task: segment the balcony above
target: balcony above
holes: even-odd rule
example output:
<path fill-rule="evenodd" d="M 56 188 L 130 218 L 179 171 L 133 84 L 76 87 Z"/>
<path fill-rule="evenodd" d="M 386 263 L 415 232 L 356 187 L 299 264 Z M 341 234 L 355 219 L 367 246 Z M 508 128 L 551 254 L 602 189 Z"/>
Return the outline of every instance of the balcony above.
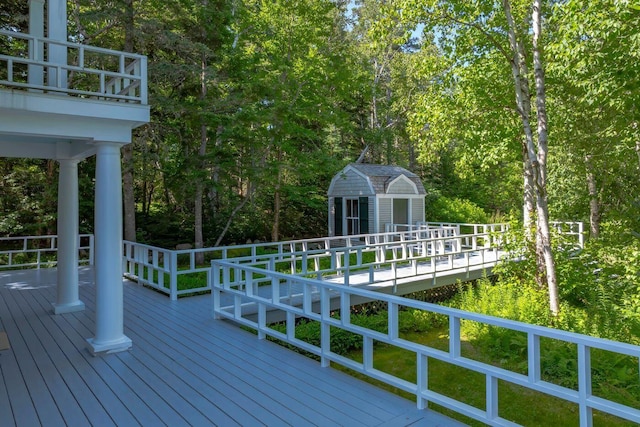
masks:
<path fill-rule="evenodd" d="M 149 121 L 149 108 L 147 100 L 147 68 L 145 56 L 45 38 L 13 31 L 0 30 L 0 155 L 11 157 L 66 158 L 83 158 L 95 153 L 93 142 L 102 141 L 126 144 L 131 141 L 131 130 Z"/>

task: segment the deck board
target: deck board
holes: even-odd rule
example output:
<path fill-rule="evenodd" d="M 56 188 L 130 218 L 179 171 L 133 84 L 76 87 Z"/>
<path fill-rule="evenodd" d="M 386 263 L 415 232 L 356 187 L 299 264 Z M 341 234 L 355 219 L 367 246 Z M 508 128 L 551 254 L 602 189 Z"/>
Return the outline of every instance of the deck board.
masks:
<path fill-rule="evenodd" d="M 9 336 L 11 348 L 0 352 L 0 426 L 110 425 L 177 426 L 188 425 L 291 426 L 334 425 L 362 426 L 393 425 L 460 425 L 431 411 L 418 411 L 413 403 L 330 368 L 323 368 L 315 361 L 264 340 L 229 323 L 210 317 L 210 296 L 200 296 L 171 301 L 165 296 L 130 282 L 124 284 L 125 334 L 133 340 L 133 350 L 102 357 L 93 357 L 86 349 L 86 338 L 91 337 L 94 323 L 94 292 L 89 269 L 82 269 L 80 295 L 86 306 L 85 311 L 58 315 L 51 314 L 51 301 L 55 301 L 55 269 L 0 275 L 0 324 Z"/>
<path fill-rule="evenodd" d="M 42 420 L 46 420 L 52 426 L 64 426 L 64 420 L 47 386 L 46 381 L 51 381 L 55 375 L 52 371 L 43 376 L 35 359 L 44 351 L 31 326 L 31 322 L 37 322 L 37 316 L 25 309 L 21 302 L 20 292 L 11 292 L 6 301 L 0 309 L 5 309 L 10 315 L 9 320 L 3 316 L 3 321 L 6 326 L 11 348 L 9 352 L 13 354 L 14 359 L 8 362 L 9 366 L 13 365 L 13 369 L 4 370 L 5 358 L 0 359 L 5 375 L 9 376 L 8 383 L 21 382 L 25 383 L 25 388 L 20 387 L 21 394 L 14 402 L 18 407 L 16 417 L 28 416 L 30 412 L 35 412 L 35 421 L 32 417 L 30 422 L 39 424 Z M 9 397 L 13 397 L 12 390 Z M 17 322 L 11 319 L 20 319 Z M 30 398 L 28 402 L 24 397 Z M 29 404 L 33 409 L 29 410 Z M 20 424 L 25 421 L 20 420 Z"/>
<path fill-rule="evenodd" d="M 249 406 L 260 404 L 260 397 L 264 394 L 290 403 L 286 406 L 280 404 L 268 410 L 276 412 L 278 416 L 290 418 L 295 425 L 302 423 L 309 423 L 313 420 L 324 420 L 328 422 L 339 422 L 338 417 L 330 412 L 335 409 L 331 407 L 323 407 L 323 403 L 306 395 L 305 390 L 292 388 L 291 378 L 262 372 L 259 366 L 255 365 L 251 354 L 247 355 L 245 348 L 239 351 L 236 345 L 237 333 L 221 346 L 219 342 L 207 342 L 201 338 L 206 335 L 207 323 L 195 322 L 188 316 L 179 319 L 179 325 L 167 323 L 163 330 L 165 337 L 157 337 L 173 348 L 175 343 L 167 342 L 177 334 L 188 341 L 188 348 L 181 349 L 180 356 L 186 358 L 190 364 L 195 364 L 200 376 L 212 375 L 216 378 L 217 382 L 222 381 L 225 385 L 223 392 L 233 393 L 236 399 L 245 400 Z M 216 361 L 231 356 L 231 365 L 237 372 L 234 376 L 225 371 L 226 367 L 217 365 Z M 254 406 L 251 411 L 259 414 L 262 421 L 270 415 L 265 408 Z M 288 387 L 282 390 L 273 387 L 274 381 L 289 380 Z M 296 407 L 296 414 L 287 415 L 292 404 Z M 154 322 L 164 323 L 162 317 L 153 317 Z M 324 417 L 321 413 L 329 413 L 333 418 Z M 214 361 L 202 364 L 202 359 Z M 255 336 L 247 334 L 251 340 L 255 340 Z M 246 395 L 241 395 L 239 391 L 243 391 Z M 304 383 L 303 386 L 308 388 L 308 384 Z M 217 323 L 213 319 L 209 323 Z M 143 300 L 138 304 L 145 304 Z M 299 416 L 306 415 L 306 419 Z M 309 410 L 315 406 L 314 411 Z M 276 366 L 273 371 L 278 371 Z M 284 420 L 273 420 L 281 422 Z"/>
<path fill-rule="evenodd" d="M 42 325 L 48 332 L 48 336 L 43 332 L 39 335 L 48 354 L 53 358 L 58 369 L 73 396 L 90 424 L 105 426 L 114 425 L 114 421 L 96 397 L 95 393 L 100 390 L 92 389 L 88 384 L 95 378 L 94 372 L 83 356 L 81 352 L 69 339 L 67 335 L 63 332 L 63 328 L 67 326 L 67 322 L 57 322 L 57 320 L 64 320 L 60 317 L 51 315 L 43 318 Z M 50 305 L 49 301 L 42 298 L 42 294 L 40 293 L 31 298 L 33 310 L 42 310 L 46 312 Z M 103 395 L 101 399 L 106 402 L 115 399 L 115 394 L 108 397 Z"/>
<path fill-rule="evenodd" d="M 215 361 L 225 356 L 222 352 L 232 352 L 234 363 L 239 369 L 249 366 L 256 368 L 242 377 L 248 383 L 255 381 L 261 381 L 260 387 L 257 392 L 265 387 L 270 388 L 272 381 L 279 379 L 286 382 L 291 389 L 287 396 L 283 392 L 283 397 L 296 400 L 302 404 L 324 411 L 341 411 L 346 407 L 351 414 L 354 410 L 350 405 L 345 405 L 343 399 L 336 399 L 336 404 L 343 408 L 334 407 L 318 408 L 318 405 L 322 406 L 322 402 L 318 402 L 316 396 L 324 385 L 314 378 L 313 384 L 301 381 L 297 375 L 298 370 L 292 370 L 290 366 L 284 366 L 280 359 L 274 359 L 271 355 L 267 358 L 261 360 L 270 364 L 269 372 L 273 372 L 277 374 L 266 374 L 259 370 L 260 366 L 256 364 L 256 358 L 262 354 L 255 352 L 256 339 L 254 335 L 243 333 L 250 342 L 250 347 L 244 344 L 244 340 L 238 340 L 238 331 L 234 327 L 233 334 L 226 337 L 228 341 L 223 349 L 216 342 L 202 343 L 202 336 L 206 336 L 207 324 L 196 321 L 189 316 L 179 319 L 181 327 L 174 326 L 184 333 L 183 337 L 189 339 L 190 347 L 195 349 L 196 355 L 206 352 L 212 356 Z M 370 414 L 357 408 L 358 415 L 366 419 Z M 310 385 L 314 388 L 312 397 L 307 395 Z M 335 395 L 335 383 L 331 391 L 332 396 Z M 377 408 L 371 407 L 371 411 L 376 412 Z M 259 377 L 254 377 L 255 373 L 261 374 Z M 273 390 L 274 393 L 282 393 L 278 390 Z M 205 304 L 208 297 L 204 297 Z M 138 304 L 145 304 L 143 300 Z M 365 404 L 365 399 L 360 403 Z M 212 319 L 210 323 L 216 323 Z M 187 324 L 189 328 L 185 331 Z M 190 311 L 194 313 L 198 311 Z"/>
<path fill-rule="evenodd" d="M 200 337 L 197 332 L 184 332 L 186 338 L 190 339 L 190 350 L 186 350 L 188 356 L 192 362 L 204 355 L 207 359 L 220 360 L 223 356 L 222 351 L 232 355 L 233 364 L 241 374 L 236 374 L 235 379 L 243 381 L 242 389 L 251 391 L 253 395 L 260 397 L 265 390 L 271 398 L 275 397 L 289 403 L 286 407 L 280 404 L 278 408 L 271 408 L 280 416 L 293 417 L 290 421 L 297 425 L 301 422 L 308 423 L 312 421 L 324 420 L 330 423 L 340 422 L 346 415 L 338 408 L 328 405 L 317 399 L 317 390 L 311 395 L 307 392 L 313 385 L 299 380 L 293 375 L 283 373 L 281 362 L 266 373 L 260 370 L 260 366 L 256 365 L 251 354 L 244 348 L 238 349 L 235 342 L 227 342 L 223 348 L 218 345 L 213 346 L 198 342 Z M 223 374 L 219 372 L 224 367 L 217 367 L 218 375 L 231 387 L 233 379 L 229 374 Z M 287 387 L 281 390 L 273 388 L 272 384 L 278 380 L 283 381 Z M 353 419 L 356 425 L 362 422 L 366 423 L 366 419 L 370 415 L 361 413 L 365 420 Z M 286 415 L 290 410 L 290 405 L 295 405 L 297 414 Z M 255 336 L 250 335 L 251 340 L 255 340 Z M 297 419 L 301 415 L 307 419 Z M 249 372 L 243 372 L 243 366 Z M 196 328 L 198 325 L 188 325 Z M 256 399 L 248 395 L 251 400 Z M 186 327 L 186 323 L 181 323 Z"/>

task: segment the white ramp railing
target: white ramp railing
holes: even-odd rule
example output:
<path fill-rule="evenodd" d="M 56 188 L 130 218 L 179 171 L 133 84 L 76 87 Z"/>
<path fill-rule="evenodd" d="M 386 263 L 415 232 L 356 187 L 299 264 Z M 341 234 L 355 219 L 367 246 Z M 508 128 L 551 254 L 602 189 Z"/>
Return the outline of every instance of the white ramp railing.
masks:
<path fill-rule="evenodd" d="M 344 264 L 339 265 L 336 257 L 341 248 L 357 248 L 352 251 L 363 253 L 357 247 L 368 245 L 377 248 L 384 246 L 410 245 L 411 241 L 423 240 L 435 237 L 437 244 L 444 248 L 446 237 L 441 237 L 452 233 L 436 229 L 426 230 L 419 230 L 348 236 L 321 237 L 311 239 L 293 240 L 281 242 L 272 242 L 194 249 L 170 250 L 128 241 L 124 241 L 123 273 L 125 277 L 132 279 L 151 287 L 176 299 L 181 295 L 211 291 L 207 278 L 210 268 L 208 264 L 197 264 L 197 257 L 201 256 L 208 261 L 212 259 L 231 259 L 235 262 L 253 264 L 257 263 L 266 264 L 270 262 L 283 262 L 291 264 L 294 271 L 300 260 L 310 260 L 318 263 L 315 272 L 326 267 L 320 265 L 320 259 L 327 254 L 335 254 L 330 268 L 342 270 Z M 478 246 L 485 245 L 488 240 L 479 236 L 474 237 L 458 236 L 454 240 L 462 245 Z M 380 262 L 395 265 L 401 261 L 390 262 L 388 258 L 382 258 Z M 189 282 L 187 287 L 178 284 L 179 279 L 182 283 Z M 312 267 L 305 267 L 307 273 Z M 386 250 L 380 256 L 385 257 Z"/>
<path fill-rule="evenodd" d="M 581 427 L 593 426 L 593 410 L 616 416 L 640 424 L 640 410 L 596 395 L 592 391 L 594 380 L 592 364 L 601 351 L 632 358 L 637 367 L 640 359 L 640 347 L 563 331 L 463 311 L 437 305 L 291 275 L 266 270 L 227 261 L 212 261 L 212 313 L 215 318 L 229 319 L 242 325 L 256 330 L 260 339 L 271 336 L 320 357 L 322 366 L 329 366 L 333 362 L 415 395 L 418 408 L 423 409 L 431 402 L 493 426 L 512 426 L 517 424 L 500 416 L 499 382 L 505 382 L 571 402 L 577 405 Z M 516 372 L 479 361 L 463 350 L 460 324 L 466 320 L 521 333 L 527 338 L 526 373 Z M 437 360 L 484 375 L 486 387 L 486 403 L 484 408 L 473 406 L 436 391 L 429 380 L 429 362 Z M 405 339 L 399 335 L 399 312 L 404 309 L 411 309 L 439 314 L 448 318 L 449 346 L 445 351 Z M 569 344 L 575 348 L 575 363 L 578 380 L 577 388 L 565 387 L 543 379 L 541 356 L 549 340 Z M 375 368 L 376 347 L 375 343 L 382 343 L 414 354 L 416 362 L 415 380 L 411 381 Z M 381 332 L 351 323 L 351 300 L 356 298 L 380 301 L 388 306 L 387 332 Z M 334 330 L 343 330 L 362 337 L 362 363 L 331 351 L 331 337 Z M 301 319 L 318 322 L 321 330 L 320 345 L 314 345 L 296 337 L 296 324 Z M 273 310 L 286 313 L 286 332 L 278 332 L 267 323 L 267 312 Z M 293 287 L 300 290 L 302 296 L 294 303 L 286 293 Z M 246 315 L 242 308 L 247 305 L 256 305 L 258 317 Z M 259 292 L 260 283 L 270 284 L 270 293 Z M 339 298 L 338 310 L 331 302 Z M 339 318 L 331 315 L 335 311 L 339 313 Z M 319 302 L 314 298 L 320 296 Z"/>
<path fill-rule="evenodd" d="M 237 257 L 231 261 L 239 263 L 247 263 L 262 268 L 303 276 L 340 282 L 347 286 L 357 284 L 372 284 L 391 281 L 395 285 L 398 280 L 428 274 L 434 275 L 441 273 L 477 270 L 493 267 L 501 259 L 501 236 L 490 233 L 482 233 L 466 235 L 455 235 L 449 228 L 392 234 L 368 235 L 363 242 L 349 242 L 345 247 L 331 247 L 327 249 L 312 249 L 282 253 L 267 253 L 250 257 Z"/>

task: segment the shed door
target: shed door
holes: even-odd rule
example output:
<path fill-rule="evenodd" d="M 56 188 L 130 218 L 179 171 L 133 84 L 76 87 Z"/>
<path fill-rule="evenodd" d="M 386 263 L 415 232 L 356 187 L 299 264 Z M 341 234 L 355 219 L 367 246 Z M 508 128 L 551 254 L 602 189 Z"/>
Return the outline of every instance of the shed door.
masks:
<path fill-rule="evenodd" d="M 409 224 L 409 218 L 408 199 L 393 199 L 393 224 Z"/>

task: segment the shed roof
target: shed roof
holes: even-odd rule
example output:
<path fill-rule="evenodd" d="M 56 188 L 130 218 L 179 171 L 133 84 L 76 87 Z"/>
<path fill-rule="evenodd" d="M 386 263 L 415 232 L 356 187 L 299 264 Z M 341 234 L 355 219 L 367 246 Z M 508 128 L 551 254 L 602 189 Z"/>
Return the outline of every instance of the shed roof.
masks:
<path fill-rule="evenodd" d="M 352 163 L 346 167 L 351 167 L 358 171 L 364 175 L 368 176 L 377 194 L 383 194 L 387 193 L 387 187 L 397 178 L 402 175 L 413 182 L 418 190 L 418 194 L 423 195 L 427 194 L 419 177 L 415 174 L 402 167 L 391 165 L 383 165 L 356 163 Z"/>

